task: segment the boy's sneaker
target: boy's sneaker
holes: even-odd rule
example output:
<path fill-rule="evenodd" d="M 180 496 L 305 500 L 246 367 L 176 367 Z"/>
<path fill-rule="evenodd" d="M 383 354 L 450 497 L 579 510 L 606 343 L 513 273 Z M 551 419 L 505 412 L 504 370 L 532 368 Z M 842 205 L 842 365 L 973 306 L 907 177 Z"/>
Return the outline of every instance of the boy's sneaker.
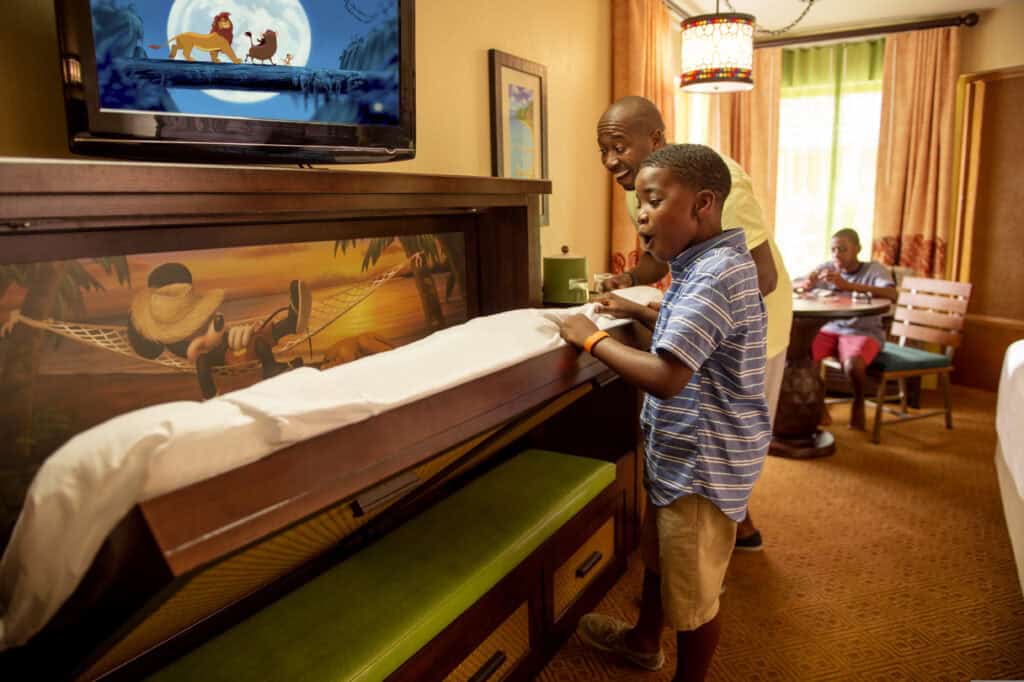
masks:
<path fill-rule="evenodd" d="M 660 648 L 657 652 L 649 653 L 635 651 L 627 647 L 624 640 L 625 633 L 631 629 L 630 625 L 622 621 L 601 614 L 591 613 L 583 616 L 580 620 L 577 632 L 584 643 L 596 649 L 614 654 L 636 666 L 651 671 L 660 670 L 664 664 L 664 653 Z"/>
<path fill-rule="evenodd" d="M 763 550 L 763 541 L 759 530 L 755 530 L 753 533 L 743 538 L 737 537 L 735 541 L 735 551 L 752 552 L 757 552 Z"/>

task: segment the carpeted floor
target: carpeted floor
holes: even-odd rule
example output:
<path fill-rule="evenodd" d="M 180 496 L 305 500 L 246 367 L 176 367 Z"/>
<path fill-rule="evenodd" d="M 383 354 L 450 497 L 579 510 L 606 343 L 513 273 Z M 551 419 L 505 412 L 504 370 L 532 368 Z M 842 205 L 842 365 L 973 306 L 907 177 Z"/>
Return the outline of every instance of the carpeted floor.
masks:
<path fill-rule="evenodd" d="M 708 679 L 716 680 L 955 680 L 1024 678 L 1024 604 L 1002 512 L 994 466 L 994 394 L 966 389 L 954 389 L 954 431 L 945 430 L 941 418 L 918 421 L 883 430 L 882 445 L 872 445 L 866 434 L 847 431 L 847 407 L 835 407 L 837 454 L 827 458 L 800 461 L 769 457 L 753 497 L 751 511 L 766 540 L 764 552 L 734 555 L 722 599 L 723 636 Z M 620 665 L 601 653 L 589 651 L 573 636 L 538 678 L 547 682 L 614 680 L 670 681 L 675 659 L 674 635 L 666 630 L 663 642 L 669 659 L 662 672 L 648 673 Z M 635 620 L 643 566 L 634 555 L 628 571 L 601 603 L 598 611 Z M 926 394 L 925 403 L 935 405 L 937 396 Z"/>

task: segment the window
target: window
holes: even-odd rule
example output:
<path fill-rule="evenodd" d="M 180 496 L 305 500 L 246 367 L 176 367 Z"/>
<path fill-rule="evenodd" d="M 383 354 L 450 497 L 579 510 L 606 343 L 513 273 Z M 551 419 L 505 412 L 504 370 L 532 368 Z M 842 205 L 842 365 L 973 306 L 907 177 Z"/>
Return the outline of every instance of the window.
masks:
<path fill-rule="evenodd" d="M 829 257 L 830 235 L 839 229 L 849 227 L 857 231 L 864 246 L 861 256 L 869 259 L 873 225 L 875 172 L 881 112 L 881 86 L 884 40 L 784 50 L 780 112 L 779 159 L 776 205 L 776 239 L 788 271 L 794 276 L 802 276 Z"/>

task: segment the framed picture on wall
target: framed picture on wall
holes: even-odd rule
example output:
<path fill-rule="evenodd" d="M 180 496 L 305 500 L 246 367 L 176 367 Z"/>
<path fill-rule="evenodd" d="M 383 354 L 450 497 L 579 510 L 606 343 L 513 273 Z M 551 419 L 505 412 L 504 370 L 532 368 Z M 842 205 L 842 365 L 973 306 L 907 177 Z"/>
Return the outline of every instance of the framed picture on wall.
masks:
<path fill-rule="evenodd" d="M 492 175 L 500 177 L 542 179 L 548 179 L 547 114 L 547 87 L 545 66 L 491 48 L 489 52 L 490 78 Z M 543 195 L 541 201 L 540 225 L 549 225 L 549 196 Z"/>

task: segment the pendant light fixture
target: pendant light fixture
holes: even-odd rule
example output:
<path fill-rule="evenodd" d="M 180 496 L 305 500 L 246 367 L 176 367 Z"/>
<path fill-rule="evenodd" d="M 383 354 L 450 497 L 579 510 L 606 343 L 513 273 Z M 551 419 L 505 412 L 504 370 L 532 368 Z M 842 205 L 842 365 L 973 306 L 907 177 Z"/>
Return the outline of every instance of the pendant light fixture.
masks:
<path fill-rule="evenodd" d="M 686 92 L 715 93 L 737 92 L 753 88 L 753 41 L 755 17 L 749 14 L 735 13 L 719 13 L 716 0 L 716 13 L 688 17 L 682 23 L 682 73 L 680 77 L 680 87 Z"/>

